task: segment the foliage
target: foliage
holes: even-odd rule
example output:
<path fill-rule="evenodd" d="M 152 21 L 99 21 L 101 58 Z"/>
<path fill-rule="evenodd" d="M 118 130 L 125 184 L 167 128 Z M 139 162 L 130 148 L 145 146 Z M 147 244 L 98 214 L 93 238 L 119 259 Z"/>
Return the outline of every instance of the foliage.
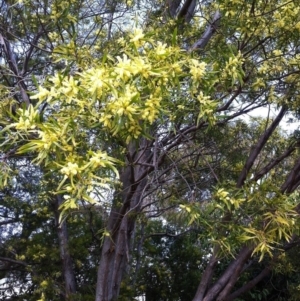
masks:
<path fill-rule="evenodd" d="M 299 116 L 299 38 L 300 34 L 299 1 L 228 1 L 123 1 L 66 1 L 46 0 L 13 2 L 3 0 L 1 4 L 0 23 L 1 162 L 0 167 L 2 241 L 0 249 L 1 275 L 9 288 L 2 296 L 33 300 L 93 300 L 96 292 L 96 301 L 118 299 L 120 288 L 123 298 L 137 298 L 145 293 L 147 300 L 168 300 L 191 299 L 196 294 L 194 300 L 225 300 L 247 293 L 257 274 L 267 269 L 266 275 L 278 272 L 288 250 L 298 245 L 299 225 L 299 138 L 281 130 L 279 124 L 288 113 Z M 248 121 L 239 118 L 259 108 L 269 109 L 267 118 L 253 118 Z M 271 290 L 267 284 L 263 294 L 252 293 L 255 298 L 265 298 Z M 291 297 L 298 284 L 294 281 L 289 288 Z M 17 282 L 20 292 L 12 291 Z M 248 259 L 254 264 L 246 269 Z"/>

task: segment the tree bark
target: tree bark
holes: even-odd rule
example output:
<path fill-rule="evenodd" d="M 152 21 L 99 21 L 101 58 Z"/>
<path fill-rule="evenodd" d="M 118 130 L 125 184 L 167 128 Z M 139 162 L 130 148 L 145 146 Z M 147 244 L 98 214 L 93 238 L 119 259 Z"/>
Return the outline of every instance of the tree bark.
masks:
<path fill-rule="evenodd" d="M 168 0 L 166 3 L 166 5 L 167 15 L 173 18 L 176 17 L 176 14 L 181 2 L 181 0 Z"/>
<path fill-rule="evenodd" d="M 202 278 L 197 290 L 196 294 L 193 300 L 203 300 L 203 298 L 207 290 L 212 278 L 215 267 L 218 261 L 217 253 L 219 248 L 215 248 L 214 252 L 209 261 L 209 263 L 206 268 L 202 276 Z"/>
<path fill-rule="evenodd" d="M 66 221 L 64 221 L 59 225 L 59 212 L 58 208 L 62 203 L 62 198 L 60 195 L 56 197 L 55 210 L 57 230 L 58 239 L 59 243 L 60 257 L 62 262 L 63 268 L 63 273 L 65 285 L 65 290 L 64 294 L 66 300 L 72 300 L 72 295 L 76 293 L 76 284 L 71 255 L 70 254 L 68 244 L 68 233 Z"/>
<path fill-rule="evenodd" d="M 189 23 L 192 18 L 194 14 L 194 12 L 196 5 L 196 1 L 194 0 L 185 0 L 181 9 L 178 14 L 178 18 L 184 18 L 187 23 Z"/>
<path fill-rule="evenodd" d="M 271 268 L 269 267 L 265 267 L 259 275 L 237 290 L 233 293 L 228 296 L 229 297 L 224 298 L 225 301 L 231 301 L 235 299 L 244 293 L 248 291 L 258 284 L 260 281 L 270 274 L 271 270 Z"/>
<path fill-rule="evenodd" d="M 298 183 L 300 176 L 299 177 L 300 165 L 300 158 L 299 158 L 283 184 L 281 187 L 281 192 L 284 193 L 290 193 L 296 188 Z"/>
<path fill-rule="evenodd" d="M 251 152 L 249 156 L 241 173 L 237 182 L 237 187 L 240 188 L 242 187 L 246 179 L 248 174 L 256 159 L 265 145 L 272 134 L 277 127 L 287 111 L 287 107 L 282 107 L 279 113 L 269 127 L 261 137 Z"/>
<path fill-rule="evenodd" d="M 208 26 L 203 34 L 200 39 L 195 42 L 194 44 L 190 49 L 190 51 L 200 50 L 205 48 L 205 47 L 208 43 L 216 31 L 220 24 L 221 19 L 221 15 L 219 11 L 216 11 L 215 13 L 212 21 Z"/>
<path fill-rule="evenodd" d="M 239 260 L 228 281 L 226 285 L 219 294 L 217 300 L 217 301 L 221 301 L 226 299 L 226 296 L 230 293 L 238 279 L 243 270 L 244 265 L 246 261 L 250 256 L 252 252 L 252 249 L 250 248 L 246 248 L 245 255 L 245 256 L 240 259 L 240 257 L 237 261 Z"/>
<path fill-rule="evenodd" d="M 269 163 L 262 168 L 254 175 L 253 180 L 253 181 L 257 181 L 263 177 L 265 175 L 273 168 L 289 156 L 295 151 L 298 146 L 299 148 L 299 142 L 296 142 L 298 143 L 292 145 L 281 155 L 277 157 L 272 159 Z"/>
<path fill-rule="evenodd" d="M 132 144 L 129 148 L 129 161 L 127 166 L 121 174 L 121 181 L 123 185 L 123 189 L 121 193 L 116 193 L 114 203 L 108 221 L 107 230 L 110 235 L 104 238 L 100 263 L 98 269 L 96 293 L 96 301 L 108 301 L 117 300 L 119 294 L 121 282 L 124 276 L 129 259 L 129 253 L 132 237 L 135 227 L 136 218 L 140 208 L 144 190 L 147 184 L 146 176 L 149 168 L 141 163 L 147 163 L 150 155 L 146 139 L 141 139 L 141 144 L 139 149 Z"/>
<path fill-rule="evenodd" d="M 239 276 L 243 266 L 246 261 L 251 255 L 253 249 L 246 246 L 242 248 L 242 249 L 235 260 L 230 264 L 223 274 L 216 282 L 211 288 L 209 288 L 205 294 L 201 296 L 200 294 L 194 297 L 193 301 L 204 301 L 223 300 L 219 299 L 219 295 L 222 299 L 226 291 L 235 283 Z M 235 276 L 232 281 L 231 278 L 234 274 Z M 199 286 L 198 291 L 202 290 Z M 221 292 L 225 289 L 224 293 Z M 227 287 L 225 286 L 230 285 Z"/>
<path fill-rule="evenodd" d="M 29 97 L 26 92 L 27 88 L 22 77 L 19 72 L 15 56 L 11 48 L 9 41 L 4 37 L 3 37 L 0 32 L 0 46 L 3 50 L 8 64 L 11 71 L 17 81 L 17 85 L 19 88 L 22 100 L 26 105 L 27 107 L 30 105 L 30 101 Z"/>

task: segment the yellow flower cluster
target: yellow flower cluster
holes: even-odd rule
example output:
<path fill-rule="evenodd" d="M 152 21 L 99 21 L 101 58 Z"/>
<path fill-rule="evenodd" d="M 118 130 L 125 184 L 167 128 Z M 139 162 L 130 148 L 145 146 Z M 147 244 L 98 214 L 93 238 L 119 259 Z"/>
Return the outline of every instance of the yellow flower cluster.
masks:
<path fill-rule="evenodd" d="M 67 176 L 74 175 L 76 175 L 78 173 L 79 169 L 78 165 L 79 164 L 75 163 L 68 162 L 66 166 L 65 166 L 61 169 L 61 173 Z"/>
<path fill-rule="evenodd" d="M 73 76 L 68 77 L 70 78 L 65 78 L 62 83 L 61 92 L 65 97 L 66 103 L 70 104 L 72 100 L 75 99 L 78 92 L 79 91 L 78 86 L 78 81 L 76 80 L 74 80 Z"/>
<path fill-rule="evenodd" d="M 18 130 L 22 130 L 26 131 L 30 129 L 32 129 L 31 130 L 36 128 L 36 120 L 38 116 L 38 112 L 36 111 L 32 105 L 30 105 L 26 110 L 24 109 L 19 109 L 18 112 L 19 116 L 19 120 L 17 123 L 13 123 L 10 127 L 14 127 Z"/>
<path fill-rule="evenodd" d="M 85 82 L 87 87 L 87 91 L 91 93 L 91 95 L 95 97 L 96 98 L 100 98 L 106 85 L 105 82 L 107 76 L 105 73 L 105 69 L 103 68 L 91 68 L 86 71 L 82 76 Z"/>
<path fill-rule="evenodd" d="M 95 169 L 99 167 L 102 167 L 113 166 L 114 163 L 118 161 L 117 160 L 109 156 L 108 156 L 106 152 L 101 151 L 97 150 L 99 151 L 95 152 L 90 151 L 89 154 L 90 157 L 88 163 L 82 168 L 85 169 L 90 168 Z M 117 173 L 116 169 L 115 172 Z"/>
<path fill-rule="evenodd" d="M 148 78 L 150 74 L 154 75 L 155 74 L 150 72 L 152 67 L 147 61 L 147 57 L 136 57 L 132 59 L 129 59 L 127 55 L 123 53 L 123 59 L 119 56 L 117 56 L 118 63 L 117 64 L 114 70 L 114 74 L 116 75 L 118 79 L 127 81 L 131 76 L 135 76 L 139 74 L 145 78 Z"/>
<path fill-rule="evenodd" d="M 109 111 L 111 112 L 113 116 L 117 116 L 121 117 L 123 116 L 128 117 L 129 121 L 133 121 L 134 120 L 134 116 L 137 112 L 137 106 L 133 101 L 136 96 L 138 96 L 138 94 L 134 89 L 132 86 L 126 85 L 124 90 L 124 94 L 119 94 L 121 95 L 117 98 L 111 100 L 108 106 Z"/>
<path fill-rule="evenodd" d="M 69 104 L 78 108 L 70 112 L 70 116 L 76 119 L 76 115 L 86 112 L 93 116 L 91 120 L 99 120 L 100 124 L 114 135 L 119 135 L 127 141 L 138 138 L 142 131 L 142 123 L 152 124 L 159 116 L 161 112 L 168 112 L 162 99 L 168 99 L 173 92 L 172 86 L 177 85 L 181 77 L 186 76 L 184 69 L 188 68 L 193 80 L 193 90 L 197 87 L 206 72 L 206 63 L 189 57 L 178 48 L 148 39 L 141 29 L 135 29 L 126 42 L 122 42 L 126 50 L 116 58 L 108 57 L 102 64 L 88 68 L 80 73 L 67 77 L 57 74 L 48 80 L 53 83 L 49 89 L 40 87 L 38 93 L 31 98 L 41 101 L 46 100 L 62 108 L 65 103 L 64 110 L 70 110 Z M 213 108 L 202 103 L 202 117 L 213 113 Z M 55 141 L 55 137 L 49 137 L 45 134 L 39 134 L 43 141 L 48 137 L 50 141 Z M 61 47 L 57 50 L 67 53 L 69 48 Z M 235 61 L 230 61 L 229 65 L 234 69 Z M 44 148 L 48 148 L 50 143 L 45 143 Z"/>
<path fill-rule="evenodd" d="M 157 117 L 158 117 L 161 99 L 159 96 L 155 97 L 151 94 L 149 98 L 147 99 L 145 103 L 145 107 L 144 111 L 142 115 L 142 118 L 149 121 L 150 124 L 152 124 Z"/>
<path fill-rule="evenodd" d="M 215 117 L 214 112 L 216 110 L 217 106 L 217 102 L 211 100 L 209 96 L 205 96 L 201 90 L 197 98 L 200 104 L 200 111 L 198 116 L 197 123 L 199 123 L 200 119 L 204 119 L 203 120 L 208 122 L 211 127 L 215 122 L 216 120 L 216 115 Z"/>
<path fill-rule="evenodd" d="M 59 137 L 58 136 L 55 132 L 45 131 L 37 131 L 39 132 L 39 136 L 41 140 L 42 144 L 42 146 L 45 150 L 49 150 L 51 146 L 53 143 L 57 143 L 59 141 Z"/>
<path fill-rule="evenodd" d="M 135 28 L 133 34 L 131 36 L 130 42 L 133 42 L 136 47 L 139 47 L 143 42 L 144 34 L 142 30 L 143 29 Z"/>
<path fill-rule="evenodd" d="M 222 73 L 222 78 L 226 79 L 227 78 L 228 78 L 233 82 L 237 80 L 240 80 L 242 72 L 242 65 L 244 61 L 244 59 L 240 51 L 239 53 L 235 56 L 231 56 L 228 61 L 227 61 Z"/>
<path fill-rule="evenodd" d="M 190 61 L 191 65 L 190 68 L 190 72 L 193 80 L 199 82 L 199 81 L 204 75 L 206 71 L 206 63 L 204 62 L 199 62 L 198 60 L 192 59 Z"/>
<path fill-rule="evenodd" d="M 51 5 L 51 18 L 52 20 L 56 20 L 60 19 L 62 15 L 66 12 L 75 1 L 73 0 L 69 1 L 53 1 L 53 3 Z M 76 22 L 76 18 L 73 15 L 69 14 L 66 17 L 66 19 L 72 22 Z"/>
<path fill-rule="evenodd" d="M 126 144 L 142 135 L 147 135 L 145 130 L 161 116 L 171 119 L 174 112 L 170 112 L 170 104 L 182 111 L 187 109 L 181 102 L 182 94 L 187 95 L 189 89 L 194 89 L 206 74 L 206 63 L 191 58 L 178 47 L 152 41 L 141 29 L 135 29 L 133 33 L 124 37 L 123 50 L 115 57 L 106 56 L 102 61 L 95 60 L 86 69 L 84 64 L 81 72 L 75 72 L 67 76 L 61 72 L 48 79 L 45 87 L 39 87 L 38 93 L 30 98 L 38 100 L 39 104 L 45 100 L 48 104 L 47 109 L 50 113 L 43 122 L 37 121 L 37 113 L 32 106 L 22 112 L 19 122 L 12 125 L 18 130 L 34 129 L 38 139 L 32 140 L 20 148 L 20 152 L 34 151 L 38 152 L 35 162 L 39 163 L 44 162 L 46 166 L 60 172 L 61 180 L 57 189 L 60 193 L 67 193 L 69 206 L 75 206 L 75 200 L 80 199 L 90 200 L 89 192 L 96 186 L 107 187 L 108 183 L 103 183 L 99 174 L 105 175 L 109 169 L 118 177 L 118 172 L 115 165 L 119 162 L 93 146 L 86 134 L 92 128 L 106 136 L 113 135 Z M 191 96 L 191 100 L 200 103 L 200 112 L 199 118 L 212 122 L 216 104 L 201 92 L 198 97 Z M 57 58 L 67 56 L 73 53 L 75 45 L 70 42 L 67 46 L 56 46 Z M 180 82 L 185 80 L 190 75 L 192 83 L 188 80 L 189 86 L 180 91 Z M 92 148 L 88 151 L 82 149 L 84 138 Z M 50 158 L 54 153 L 59 160 L 53 164 Z M 88 186 L 88 191 L 83 188 Z"/>

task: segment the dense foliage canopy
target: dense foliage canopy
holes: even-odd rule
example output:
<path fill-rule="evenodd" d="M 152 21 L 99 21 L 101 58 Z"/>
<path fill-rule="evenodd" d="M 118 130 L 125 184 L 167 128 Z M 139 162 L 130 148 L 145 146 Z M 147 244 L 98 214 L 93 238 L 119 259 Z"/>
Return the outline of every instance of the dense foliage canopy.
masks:
<path fill-rule="evenodd" d="M 284 130 L 280 124 L 298 120 L 300 101 L 300 1 L 269 0 L 188 0 L 148 1 L 84 0 L 29 0 L 15 1 L 1 0 L 0 5 L 0 190 L 0 221 L 1 231 L 0 254 L 0 300 L 154 300 L 298 300 L 300 283 L 299 249 L 299 187 L 300 181 L 299 130 Z"/>

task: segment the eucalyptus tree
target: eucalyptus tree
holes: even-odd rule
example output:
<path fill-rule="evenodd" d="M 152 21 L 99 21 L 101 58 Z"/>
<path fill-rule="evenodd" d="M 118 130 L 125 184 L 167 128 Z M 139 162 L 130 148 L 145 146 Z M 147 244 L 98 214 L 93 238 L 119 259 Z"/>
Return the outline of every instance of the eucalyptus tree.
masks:
<path fill-rule="evenodd" d="M 38 167 L 46 198 L 55 208 L 56 221 L 61 224 L 57 232 L 63 266 L 65 299 L 74 300 L 77 291 L 76 278 L 68 245 L 66 217 L 88 203 L 101 207 L 102 214 L 108 214 L 107 222 L 102 234 L 102 247 L 96 286 L 96 301 L 116 300 L 130 259 L 137 218 L 143 215 L 149 219 L 148 208 L 162 217 L 171 213 L 185 214 L 189 220 L 187 228 L 196 223 L 205 229 L 208 244 L 213 250 L 193 300 L 230 300 L 253 287 L 261 278 L 269 273 L 280 254 L 295 244 L 299 224 L 297 210 L 300 160 L 296 157 L 298 141 L 283 136 L 267 158 L 264 154 L 281 121 L 288 112 L 297 112 L 299 99 L 299 1 L 214 1 L 176 0 L 164 2 L 122 2 L 72 1 L 2 2 L 3 11 L 12 17 L 2 17 L 1 41 L 4 57 L 2 94 L 4 98 L 2 114 L 3 186 L 12 181 L 15 168 L 10 168 L 12 155 L 22 159 L 28 155 Z M 229 122 L 256 109 L 269 106 L 278 108 L 277 116 L 267 121 L 257 137 L 250 134 L 233 174 L 226 179 L 224 171 L 230 167 L 228 161 L 221 162 L 218 168 L 222 177 L 206 157 L 211 147 L 202 150 L 194 147 L 197 137 L 209 135 L 209 129 L 219 130 Z M 206 167 L 208 181 L 217 185 L 207 184 L 206 191 L 198 187 L 199 179 L 185 179 L 189 191 L 184 200 L 165 206 L 151 197 L 162 184 L 177 183 L 176 177 L 193 176 L 184 170 L 187 164 L 198 166 L 199 162 Z M 250 258 L 258 254 L 258 261 L 270 255 L 272 263 L 256 278 L 232 293 L 233 288 Z M 217 278 L 212 277 L 221 259 L 230 256 L 234 258 Z M 164 198 L 164 188 L 159 197 Z M 133 16 L 139 10 L 143 13 Z"/>

